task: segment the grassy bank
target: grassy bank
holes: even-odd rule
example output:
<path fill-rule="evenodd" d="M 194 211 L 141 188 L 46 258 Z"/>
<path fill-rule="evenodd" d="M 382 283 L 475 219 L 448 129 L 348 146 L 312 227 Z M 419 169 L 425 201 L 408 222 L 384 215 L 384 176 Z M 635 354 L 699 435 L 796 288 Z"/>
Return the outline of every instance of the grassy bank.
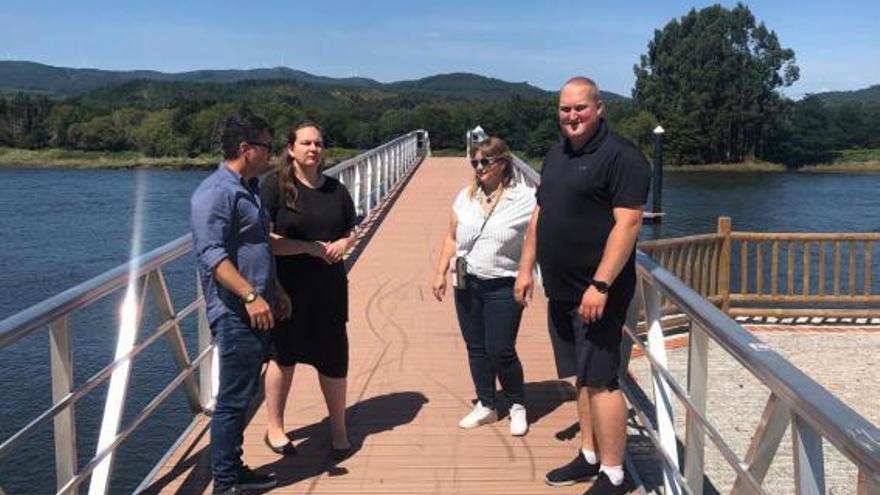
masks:
<path fill-rule="evenodd" d="M 139 152 L 127 151 L 120 152 L 55 149 L 32 150 L 0 147 L 0 167 L 49 168 L 117 169 L 163 168 L 168 169 L 210 169 L 216 166 L 220 159 L 218 155 L 205 154 L 194 157 L 149 157 Z M 338 148 L 330 148 L 325 151 L 325 163 L 329 166 L 359 154 L 362 150 Z"/>

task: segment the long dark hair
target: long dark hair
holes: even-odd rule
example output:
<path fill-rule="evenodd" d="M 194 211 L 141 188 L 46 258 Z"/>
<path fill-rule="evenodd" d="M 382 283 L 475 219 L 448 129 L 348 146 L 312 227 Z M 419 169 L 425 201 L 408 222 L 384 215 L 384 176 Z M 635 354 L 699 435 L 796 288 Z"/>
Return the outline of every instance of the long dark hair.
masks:
<path fill-rule="evenodd" d="M 298 211 L 296 204 L 298 196 L 298 191 L 294 177 L 295 175 L 295 167 L 294 160 L 289 151 L 290 147 L 295 144 L 298 130 L 306 128 L 315 128 L 323 136 L 323 132 L 320 126 L 314 122 L 309 120 L 303 120 L 291 127 L 288 133 L 287 143 L 281 156 L 276 165 L 280 192 L 286 206 L 294 211 Z"/>

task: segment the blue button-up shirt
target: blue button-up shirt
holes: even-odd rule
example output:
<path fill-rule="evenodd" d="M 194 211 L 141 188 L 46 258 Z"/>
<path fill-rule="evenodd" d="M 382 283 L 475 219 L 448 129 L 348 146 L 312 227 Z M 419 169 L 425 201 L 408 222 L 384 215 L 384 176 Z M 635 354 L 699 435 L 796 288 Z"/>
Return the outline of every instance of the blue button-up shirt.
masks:
<path fill-rule="evenodd" d="M 201 183 L 191 197 L 191 220 L 194 248 L 205 298 L 208 322 L 212 324 L 222 315 L 232 313 L 239 315 L 247 321 L 247 312 L 239 295 L 231 292 L 218 283 L 213 275 L 214 268 L 225 259 L 229 259 L 239 272 L 270 304 L 274 302 L 275 274 L 274 260 L 269 242 L 269 222 L 268 215 L 259 198 L 257 179 L 246 180 L 224 162 L 218 166 L 217 170 Z"/>

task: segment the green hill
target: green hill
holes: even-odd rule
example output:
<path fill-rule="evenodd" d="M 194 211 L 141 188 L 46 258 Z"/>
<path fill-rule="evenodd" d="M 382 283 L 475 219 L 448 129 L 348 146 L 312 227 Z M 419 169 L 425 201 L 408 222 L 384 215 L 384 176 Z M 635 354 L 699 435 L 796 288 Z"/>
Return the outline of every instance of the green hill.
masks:
<path fill-rule="evenodd" d="M 854 103 L 880 104 L 880 84 L 859 90 L 849 91 L 836 91 L 819 93 L 815 95 L 825 102 L 831 104 Z"/>
<path fill-rule="evenodd" d="M 131 104 L 137 102 L 151 107 L 182 97 L 204 100 L 248 100 L 255 96 L 253 91 L 271 89 L 275 94 L 299 98 L 304 103 L 316 101 L 325 103 L 339 98 L 339 92 L 357 92 L 368 98 L 408 95 L 445 100 L 478 99 L 496 100 L 513 96 L 532 97 L 545 97 L 555 94 L 524 82 L 514 83 L 470 73 L 442 74 L 419 79 L 384 84 L 368 78 L 335 78 L 320 76 L 284 67 L 244 70 L 202 70 L 178 73 L 167 73 L 147 70 L 119 71 L 57 67 L 32 62 L 0 61 L 0 94 L 20 92 L 45 94 L 58 97 L 84 96 L 91 103 Z M 622 95 L 602 91 L 603 98 L 607 101 L 625 99 Z"/>

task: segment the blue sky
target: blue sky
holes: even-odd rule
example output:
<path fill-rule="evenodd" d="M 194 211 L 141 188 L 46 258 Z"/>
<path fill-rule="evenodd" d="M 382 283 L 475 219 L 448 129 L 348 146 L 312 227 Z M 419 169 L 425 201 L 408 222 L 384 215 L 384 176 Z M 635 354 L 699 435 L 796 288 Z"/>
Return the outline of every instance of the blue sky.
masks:
<path fill-rule="evenodd" d="M 628 95 L 634 82 L 632 67 L 656 30 L 694 7 L 699 8 L 712 4 L 681 1 L 555 2 L 487 1 L 325 1 L 321 2 L 279 1 L 248 2 L 168 0 L 136 1 L 76 1 L 4 0 L 0 13 L 0 60 L 29 60 L 52 65 L 109 69 L 151 69 L 172 72 L 209 68 L 213 69 L 287 66 L 320 75 L 339 77 L 358 75 L 386 82 L 452 72 L 472 72 L 511 81 L 525 81 L 545 89 L 556 89 L 566 78 L 580 73 L 594 77 L 604 89 Z M 777 32 L 784 47 L 794 48 L 801 71 L 801 80 L 785 92 L 792 96 L 827 90 L 853 90 L 880 83 L 880 2 L 839 0 L 835 2 L 762 0 L 746 3 L 756 17 Z M 730 7 L 736 2 L 720 2 Z"/>

